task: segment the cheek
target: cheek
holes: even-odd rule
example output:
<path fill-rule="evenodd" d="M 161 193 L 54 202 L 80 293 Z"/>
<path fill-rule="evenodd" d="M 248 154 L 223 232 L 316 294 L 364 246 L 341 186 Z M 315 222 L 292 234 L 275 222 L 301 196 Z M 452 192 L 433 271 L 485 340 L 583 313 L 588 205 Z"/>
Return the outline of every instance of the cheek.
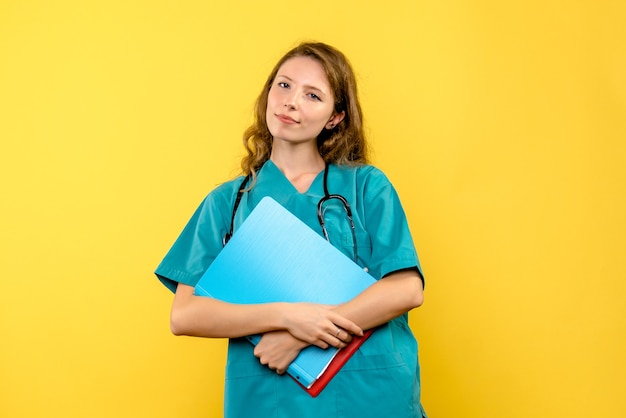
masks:
<path fill-rule="evenodd" d="M 274 114 L 273 113 L 273 111 L 276 107 L 276 98 L 274 93 L 273 95 L 271 90 L 268 95 L 266 109 L 266 115 Z"/>
<path fill-rule="evenodd" d="M 326 108 L 322 109 L 316 109 L 315 115 L 314 117 L 317 123 L 318 123 L 323 126 L 331 119 L 332 113 L 332 109 L 330 110 Z"/>
<path fill-rule="evenodd" d="M 273 106 L 271 107 L 276 106 L 276 105 L 280 99 L 280 92 L 276 90 L 276 89 L 272 87 L 269 91 L 268 93 L 267 104 L 268 102 L 268 107 Z"/>

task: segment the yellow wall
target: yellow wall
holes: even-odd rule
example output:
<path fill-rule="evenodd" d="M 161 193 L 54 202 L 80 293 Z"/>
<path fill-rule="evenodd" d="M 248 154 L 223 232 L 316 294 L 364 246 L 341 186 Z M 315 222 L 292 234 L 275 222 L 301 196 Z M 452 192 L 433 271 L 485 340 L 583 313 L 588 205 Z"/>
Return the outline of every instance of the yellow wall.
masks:
<path fill-rule="evenodd" d="M 626 148 L 626 8 L 621 0 L 512 2 L 447 0 L 279 2 L 141 1 L 1 1 L 0 6 L 0 253 L 3 285 L 0 294 L 0 417 L 203 417 L 220 415 L 225 342 L 172 337 L 167 329 L 170 296 L 151 274 L 206 191 L 235 174 L 241 151 L 239 136 L 249 122 L 252 103 L 274 61 L 299 40 L 316 39 L 332 43 L 347 53 L 357 70 L 376 164 L 387 172 L 403 198 L 427 276 L 427 304 L 410 316 L 421 345 L 424 404 L 432 417 L 626 417 L 626 319 L 625 222 Z"/>

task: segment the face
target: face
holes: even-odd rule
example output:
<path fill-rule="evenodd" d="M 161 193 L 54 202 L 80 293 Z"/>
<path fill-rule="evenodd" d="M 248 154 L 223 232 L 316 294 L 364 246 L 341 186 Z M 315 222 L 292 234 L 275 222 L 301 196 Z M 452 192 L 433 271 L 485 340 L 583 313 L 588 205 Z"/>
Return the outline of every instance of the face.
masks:
<path fill-rule="evenodd" d="M 279 140 L 298 143 L 315 141 L 322 129 L 333 129 L 343 118 L 344 112 L 338 114 L 334 114 L 334 96 L 323 68 L 320 63 L 309 57 L 293 57 L 285 62 L 279 69 L 269 92 L 266 113 L 267 126 L 275 141 Z"/>

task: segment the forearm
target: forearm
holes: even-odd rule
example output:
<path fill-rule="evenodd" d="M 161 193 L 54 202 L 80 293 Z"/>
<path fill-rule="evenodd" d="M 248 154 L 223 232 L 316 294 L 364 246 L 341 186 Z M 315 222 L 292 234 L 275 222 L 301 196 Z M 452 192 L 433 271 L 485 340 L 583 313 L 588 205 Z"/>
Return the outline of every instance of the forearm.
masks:
<path fill-rule="evenodd" d="M 286 304 L 276 303 L 245 305 L 232 304 L 209 298 L 194 295 L 191 287 L 179 284 L 172 308 L 171 317 L 171 330 L 176 335 L 183 335 L 216 338 L 235 338 L 286 328 L 284 323 Z"/>
<path fill-rule="evenodd" d="M 422 281 L 418 273 L 413 270 L 406 270 L 393 273 L 378 281 L 352 300 L 336 307 L 335 311 L 341 315 L 353 321 L 363 329 L 370 329 L 382 324 L 419 306 L 423 303 L 423 288 Z"/>
<path fill-rule="evenodd" d="M 336 312 L 329 306 L 307 303 L 231 304 L 207 297 L 195 296 L 193 287 L 179 284 L 173 301 L 171 316 L 171 330 L 176 335 L 183 335 L 216 338 L 233 338 L 279 330 L 287 330 L 296 338 L 323 348 L 333 345 L 342 345 L 336 330 L 341 329 L 350 334 L 362 335 L 362 329 L 354 323 Z"/>

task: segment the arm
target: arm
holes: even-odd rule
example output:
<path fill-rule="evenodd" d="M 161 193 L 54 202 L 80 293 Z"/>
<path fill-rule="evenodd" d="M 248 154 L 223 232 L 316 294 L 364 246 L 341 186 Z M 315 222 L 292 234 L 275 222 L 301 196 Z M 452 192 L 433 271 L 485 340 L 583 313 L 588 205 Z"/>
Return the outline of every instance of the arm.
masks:
<path fill-rule="evenodd" d="M 365 262 L 377 277 L 383 277 L 355 298 L 337 308 L 337 312 L 353 320 L 365 329 L 369 329 L 387 322 L 423 304 L 423 281 L 417 256 L 405 212 L 395 189 L 387 177 L 379 169 L 371 168 L 358 172 L 363 174 L 362 182 L 357 188 L 362 194 L 362 205 L 356 204 L 356 214 L 370 239 L 371 249 L 370 257 Z M 363 242 L 362 247 L 368 247 Z"/>
<path fill-rule="evenodd" d="M 362 335 L 362 330 L 355 324 L 327 306 L 307 303 L 273 303 L 244 305 L 227 303 L 207 297 L 195 296 L 193 287 L 178 283 L 171 313 L 171 330 L 176 335 L 183 335 L 218 338 L 232 338 L 278 330 L 286 330 L 304 342 L 326 348 L 330 345 L 341 346 L 342 342 L 335 336 L 337 327 L 358 335 Z"/>
<path fill-rule="evenodd" d="M 390 274 L 377 282 L 349 302 L 336 307 L 335 311 L 359 324 L 364 329 L 370 329 L 382 324 L 419 306 L 423 303 L 423 282 L 416 270 L 402 270 Z M 289 365 L 303 348 L 310 345 L 285 331 L 266 332 L 254 351 L 255 356 L 259 358 L 260 362 L 275 370 L 279 374 L 283 374 Z M 342 331 L 338 336 L 341 340 L 341 344 L 335 346 L 341 348 L 351 341 L 352 337 L 349 332 Z"/>
<path fill-rule="evenodd" d="M 394 318 L 422 305 L 424 299 L 423 290 L 423 282 L 418 272 L 414 270 L 401 270 L 392 273 L 379 280 L 359 295 L 350 301 L 334 308 L 336 312 L 358 324 L 363 329 L 370 329 L 387 322 Z"/>

